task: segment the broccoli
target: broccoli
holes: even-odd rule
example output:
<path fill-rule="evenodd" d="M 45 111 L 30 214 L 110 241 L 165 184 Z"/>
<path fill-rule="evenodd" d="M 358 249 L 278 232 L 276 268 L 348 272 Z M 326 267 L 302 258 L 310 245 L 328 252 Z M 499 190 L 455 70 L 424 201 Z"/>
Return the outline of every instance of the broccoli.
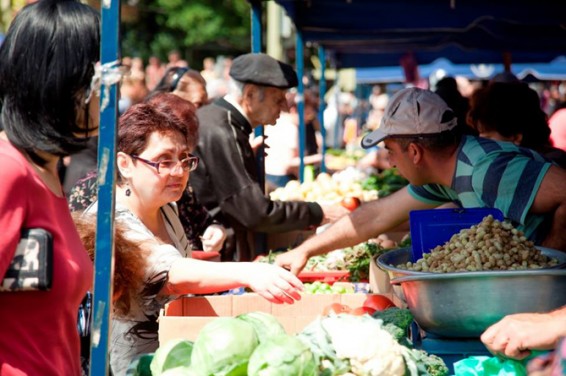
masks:
<path fill-rule="evenodd" d="M 439 357 L 433 354 L 428 354 L 427 361 L 425 365 L 428 372 L 430 376 L 445 376 L 449 374 L 449 370 L 444 361 Z"/>
<path fill-rule="evenodd" d="M 413 320 L 413 316 L 408 309 L 403 309 L 394 307 L 381 311 L 377 311 L 372 315 L 374 319 L 379 319 L 383 321 L 382 328 L 388 332 L 402 345 L 410 348 L 412 345 L 408 337 L 408 330 Z"/>
<path fill-rule="evenodd" d="M 449 370 L 444 361 L 439 357 L 435 355 L 426 353 L 425 351 L 417 349 L 411 349 L 409 355 L 412 361 L 416 363 L 419 375 L 425 376 L 446 376 L 449 374 Z"/>
<path fill-rule="evenodd" d="M 409 310 L 395 307 L 391 307 L 382 311 L 376 311 L 372 316 L 376 319 L 381 319 L 384 325 L 391 324 L 396 326 L 405 332 L 406 334 L 413 320 L 413 316 Z"/>
<path fill-rule="evenodd" d="M 395 325 L 391 324 L 386 324 L 382 326 L 383 330 L 387 331 L 398 343 L 406 347 L 410 348 L 414 347 L 410 339 L 408 338 L 407 331 L 400 328 Z"/>
<path fill-rule="evenodd" d="M 381 327 L 390 334 L 395 340 L 399 341 L 404 337 L 406 336 L 406 333 L 400 328 L 392 324 L 385 324 Z"/>

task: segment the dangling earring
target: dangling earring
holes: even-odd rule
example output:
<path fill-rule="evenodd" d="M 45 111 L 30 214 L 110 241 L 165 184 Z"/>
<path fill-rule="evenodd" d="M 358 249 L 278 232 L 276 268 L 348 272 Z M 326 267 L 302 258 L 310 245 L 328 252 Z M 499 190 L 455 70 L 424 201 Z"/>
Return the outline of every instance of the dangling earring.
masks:
<path fill-rule="evenodd" d="M 131 190 L 129 186 L 129 184 L 125 192 L 125 194 L 128 198 L 131 194 Z"/>

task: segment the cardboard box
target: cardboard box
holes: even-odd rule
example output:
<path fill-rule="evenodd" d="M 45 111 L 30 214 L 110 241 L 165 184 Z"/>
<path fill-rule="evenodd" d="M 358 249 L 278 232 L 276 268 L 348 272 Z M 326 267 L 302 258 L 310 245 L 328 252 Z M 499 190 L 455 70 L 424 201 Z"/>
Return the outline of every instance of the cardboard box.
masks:
<path fill-rule="evenodd" d="M 381 294 L 389 296 L 398 307 L 406 308 L 407 306 L 406 300 L 401 286 L 395 285 L 395 286 L 390 284 L 390 277 L 388 273 L 380 268 L 377 264 L 377 256 L 370 261 L 369 278 L 369 288 L 372 293 Z"/>
<path fill-rule="evenodd" d="M 220 316 L 236 316 L 247 312 L 260 311 L 266 312 L 275 316 L 289 334 L 293 334 L 301 331 L 318 316 L 322 314 L 324 308 L 333 303 L 345 304 L 353 308 L 361 306 L 366 298 L 366 294 L 359 293 L 345 294 L 303 294 L 302 299 L 292 304 L 272 304 L 260 296 L 254 293 L 239 295 L 206 296 L 196 297 L 184 297 L 170 303 L 162 310 L 159 320 L 159 342 L 164 343 L 171 339 L 182 338 L 194 341 L 203 326 Z"/>

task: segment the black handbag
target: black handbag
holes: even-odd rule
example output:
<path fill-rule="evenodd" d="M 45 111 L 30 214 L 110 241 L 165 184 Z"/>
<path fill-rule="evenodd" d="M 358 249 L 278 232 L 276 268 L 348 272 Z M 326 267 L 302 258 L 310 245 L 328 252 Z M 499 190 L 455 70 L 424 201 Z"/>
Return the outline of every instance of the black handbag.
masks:
<path fill-rule="evenodd" d="M 22 229 L 22 234 L 13 258 L 0 285 L 0 292 L 35 291 L 46 291 L 50 290 L 52 284 L 53 264 L 53 242 L 52 235 L 46 230 L 38 228 Z"/>

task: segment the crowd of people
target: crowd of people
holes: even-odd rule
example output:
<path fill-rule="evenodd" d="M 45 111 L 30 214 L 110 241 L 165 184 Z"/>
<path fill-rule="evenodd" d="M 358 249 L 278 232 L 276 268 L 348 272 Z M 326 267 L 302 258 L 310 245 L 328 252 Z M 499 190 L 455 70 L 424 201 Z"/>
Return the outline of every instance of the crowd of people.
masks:
<path fill-rule="evenodd" d="M 174 91 L 179 84 L 178 92 L 191 91 L 183 89 L 183 86 L 190 85 L 194 82 L 203 88 L 199 90 L 198 98 L 185 98 L 197 105 L 203 105 L 214 99 L 224 96 L 228 92 L 229 82 L 229 72 L 232 61 L 230 56 L 207 57 L 202 61 L 203 70 L 193 69 L 187 61 L 182 58 L 179 51 L 173 50 L 167 55 L 167 62 L 163 62 L 159 57 L 151 55 L 145 65 L 141 57 L 122 57 L 121 64 L 125 71 L 121 84 L 120 91 L 119 113 L 123 113 L 131 106 L 142 102 L 147 95 L 166 89 L 168 85 Z M 185 73 L 183 80 L 179 81 L 183 74 L 177 75 L 178 71 Z M 177 81 L 171 80 L 176 77 Z"/>
<path fill-rule="evenodd" d="M 303 283 L 296 277 L 311 257 L 371 239 L 406 222 L 410 211 L 448 204 L 464 207 L 490 207 L 500 209 L 527 237 L 539 245 L 566 251 L 566 191 L 561 187 L 566 178 L 566 154 L 559 142 L 560 119 L 549 123 L 537 93 L 526 84 L 516 81 L 487 83 L 466 98 L 460 93 L 455 79 L 439 81 L 435 91 L 409 87 L 390 95 L 382 85 L 375 88 L 368 99 L 371 109 L 363 122 L 347 120 L 356 114 L 357 100 L 351 93 L 339 93 L 336 111 L 340 147 L 361 140 L 361 146 L 374 151 L 374 159 L 361 162 L 378 169 L 396 167 L 411 184 L 390 196 L 366 203 L 352 213 L 340 205 L 269 200 L 257 169 L 254 129 L 265 125 L 266 178 L 274 187 L 283 185 L 298 175 L 298 102 L 303 100 L 308 136 L 307 163 L 321 163 L 317 113 L 321 98 L 309 89 L 301 99 L 294 90 L 300 80 L 291 66 L 264 54 L 245 54 L 216 63 L 212 58 L 205 59 L 202 71 L 193 70 L 177 51 L 170 52 L 168 65 L 153 56 L 145 68 L 141 58 L 122 59 L 129 69 L 122 81 L 117 145 L 116 218 L 116 274 L 109 359 L 113 375 L 123 375 L 134 357 L 157 349 L 157 315 L 166 303 L 182 295 L 214 293 L 241 286 L 248 287 L 275 304 L 292 303 L 300 298 Z M 93 285 L 94 218 L 97 214 L 96 171 L 99 88 L 93 79 L 100 49 L 100 15 L 90 7 L 75 0 L 44 0 L 24 7 L 13 22 L 0 49 L 0 159 L 3 169 L 0 193 L 0 276 L 9 269 L 24 229 L 42 228 L 52 235 L 52 277 L 45 292 L 32 285 L 30 291 L 21 291 L 23 283 L 0 293 L 0 316 L 0 375 L 79 375 L 89 363 L 81 364 L 76 310 Z M 510 315 L 487 330 L 481 339 L 492 352 L 521 359 L 534 349 L 553 349 L 564 334 L 566 308 L 546 313 Z M 276 265 L 249 262 L 266 250 L 257 247 L 260 234 L 312 228 L 328 223 L 332 226 L 276 259 Z M 221 252 L 222 262 L 204 262 L 190 256 L 198 250 Z"/>

